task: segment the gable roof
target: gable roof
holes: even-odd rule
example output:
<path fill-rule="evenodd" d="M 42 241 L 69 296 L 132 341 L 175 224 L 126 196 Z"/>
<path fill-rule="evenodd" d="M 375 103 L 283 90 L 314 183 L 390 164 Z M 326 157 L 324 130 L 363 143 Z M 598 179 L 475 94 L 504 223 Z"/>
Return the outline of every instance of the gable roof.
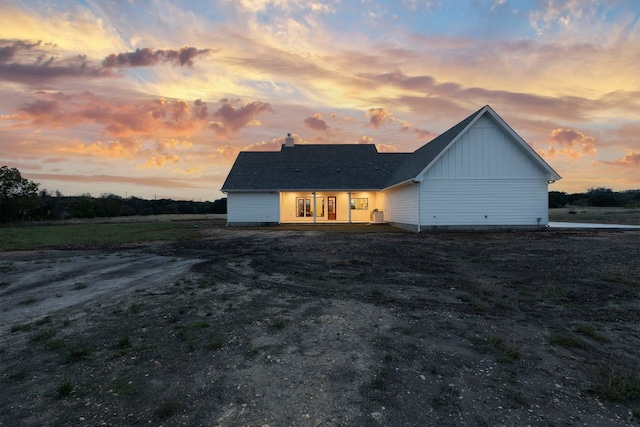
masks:
<path fill-rule="evenodd" d="M 464 130 L 468 128 L 472 121 L 480 116 L 485 106 L 423 146 L 412 153 L 398 168 L 386 184 L 385 187 L 390 187 L 400 183 L 408 181 L 415 178 L 424 170 L 426 166 L 432 164 L 434 159 L 438 158 Z"/>
<path fill-rule="evenodd" d="M 486 105 L 412 153 L 379 153 L 374 144 L 303 144 L 290 147 L 282 146 L 279 152 L 240 152 L 222 188 L 224 192 L 235 191 L 356 190 L 378 190 L 395 186 L 418 178 L 425 172 L 483 115 L 488 114 L 532 159 L 542 170 L 546 171 L 548 180 L 554 181 L 561 178 L 490 106 Z"/>
<path fill-rule="evenodd" d="M 283 146 L 279 152 L 240 152 L 223 186 L 221 191 L 246 191 L 257 190 L 261 191 L 302 190 L 375 190 L 381 189 L 398 166 L 410 153 L 378 153 L 374 144 L 326 144 L 312 145 L 303 144 L 290 147 Z"/>

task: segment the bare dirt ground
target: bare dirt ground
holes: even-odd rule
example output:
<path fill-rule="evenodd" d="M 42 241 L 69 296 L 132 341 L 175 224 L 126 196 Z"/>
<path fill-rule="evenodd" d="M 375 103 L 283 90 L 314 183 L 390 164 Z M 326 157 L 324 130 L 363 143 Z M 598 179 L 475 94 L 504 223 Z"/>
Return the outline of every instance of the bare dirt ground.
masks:
<path fill-rule="evenodd" d="M 0 254 L 0 426 L 200 425 L 205 426 L 635 426 L 640 422 L 640 231 L 410 234 L 381 227 L 346 233 L 337 229 L 289 228 L 248 229 L 216 227 L 203 230 L 202 238 L 186 242 Z"/>

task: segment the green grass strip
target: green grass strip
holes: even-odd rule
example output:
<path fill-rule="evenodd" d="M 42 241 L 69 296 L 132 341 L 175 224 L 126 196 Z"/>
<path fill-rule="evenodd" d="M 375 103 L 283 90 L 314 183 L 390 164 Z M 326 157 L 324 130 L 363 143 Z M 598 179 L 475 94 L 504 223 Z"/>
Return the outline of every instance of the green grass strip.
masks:
<path fill-rule="evenodd" d="M 0 251 L 13 251 L 34 250 L 48 248 L 68 248 L 101 245 L 131 244 L 158 241 L 171 241 L 188 240 L 198 236 L 199 228 L 195 228 L 193 223 L 187 222 L 151 222 L 149 223 L 88 224 L 50 225 L 0 227 Z"/>

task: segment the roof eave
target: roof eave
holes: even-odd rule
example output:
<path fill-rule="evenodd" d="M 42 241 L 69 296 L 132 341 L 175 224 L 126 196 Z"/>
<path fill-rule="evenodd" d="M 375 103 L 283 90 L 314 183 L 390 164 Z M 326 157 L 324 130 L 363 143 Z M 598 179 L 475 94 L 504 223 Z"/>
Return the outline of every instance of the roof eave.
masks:
<path fill-rule="evenodd" d="M 322 192 L 347 192 L 370 191 L 375 191 L 375 192 L 383 190 L 385 188 L 291 188 L 269 189 L 242 189 L 224 188 L 219 191 L 226 193 L 237 193 L 276 192 Z"/>
<path fill-rule="evenodd" d="M 414 178 L 415 179 L 423 175 L 447 152 L 468 129 L 470 129 L 485 112 L 492 109 L 489 105 L 485 105 L 482 109 L 477 112 L 475 116 L 453 139 L 431 160 Z"/>
<path fill-rule="evenodd" d="M 487 110 L 494 119 L 520 144 L 522 148 L 530 154 L 536 162 L 539 165 L 552 177 L 551 180 L 556 181 L 562 177 L 518 134 L 489 106 L 486 106 Z"/>
<path fill-rule="evenodd" d="M 485 113 L 489 113 L 492 118 L 494 118 L 507 133 L 522 146 L 535 161 L 540 166 L 552 177 L 547 180 L 556 181 L 562 177 L 528 144 L 488 105 L 487 105 L 477 112 L 475 117 L 471 120 L 469 124 L 458 133 L 445 148 L 440 151 L 437 156 L 417 174 L 415 178 L 421 177 L 456 143 L 459 138 L 467 132 Z"/>
<path fill-rule="evenodd" d="M 418 183 L 422 181 L 422 179 L 412 178 L 411 178 L 383 188 L 382 190 L 389 190 L 397 188 L 405 185 Z"/>

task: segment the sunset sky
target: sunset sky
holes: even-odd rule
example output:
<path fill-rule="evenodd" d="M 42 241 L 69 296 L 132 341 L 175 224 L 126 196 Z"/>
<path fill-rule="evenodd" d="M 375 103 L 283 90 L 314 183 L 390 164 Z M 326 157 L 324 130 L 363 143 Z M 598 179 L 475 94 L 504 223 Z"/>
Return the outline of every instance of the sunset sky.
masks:
<path fill-rule="evenodd" d="M 299 143 L 373 143 L 382 151 L 411 152 L 488 103 L 564 178 L 549 187 L 551 191 L 581 192 L 596 186 L 622 190 L 640 188 L 640 2 L 635 0 L 326 0 L 250 0 L 170 1 L 160 0 L 0 1 L 0 164 L 18 168 L 26 178 L 40 183 L 40 188 L 69 195 L 110 193 L 126 197 L 214 200 L 224 196 L 219 190 L 239 150 L 278 150 L 289 131 Z"/>

